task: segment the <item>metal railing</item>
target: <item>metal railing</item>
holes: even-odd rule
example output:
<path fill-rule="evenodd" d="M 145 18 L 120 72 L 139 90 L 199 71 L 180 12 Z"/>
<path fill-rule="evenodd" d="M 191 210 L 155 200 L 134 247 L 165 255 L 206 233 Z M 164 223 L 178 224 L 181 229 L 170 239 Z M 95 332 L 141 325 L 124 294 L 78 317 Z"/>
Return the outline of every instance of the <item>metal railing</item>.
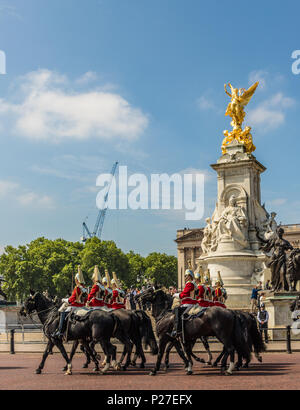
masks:
<path fill-rule="evenodd" d="M 11 325 L 1 332 L 6 334 L 7 339 L 6 342 L 0 341 L 0 344 L 5 343 L 10 345 L 10 354 L 15 354 L 15 344 L 18 343 L 15 339 L 16 334 L 18 333 L 22 334 L 22 344 L 33 344 L 31 343 L 39 344 L 43 344 L 46 342 L 46 338 L 43 333 L 41 336 L 41 340 L 25 341 L 25 334 L 27 333 L 31 334 L 34 333 L 42 333 L 42 325 Z M 296 341 L 300 342 L 300 339 L 293 339 L 291 333 L 291 326 L 288 326 L 280 328 L 268 328 L 267 331 L 278 331 L 285 332 L 285 337 L 281 338 L 275 338 L 277 340 L 269 339 L 269 343 L 285 342 L 286 346 L 286 353 L 292 354 L 292 342 Z M 215 338 L 209 338 L 209 344 L 221 343 Z"/>

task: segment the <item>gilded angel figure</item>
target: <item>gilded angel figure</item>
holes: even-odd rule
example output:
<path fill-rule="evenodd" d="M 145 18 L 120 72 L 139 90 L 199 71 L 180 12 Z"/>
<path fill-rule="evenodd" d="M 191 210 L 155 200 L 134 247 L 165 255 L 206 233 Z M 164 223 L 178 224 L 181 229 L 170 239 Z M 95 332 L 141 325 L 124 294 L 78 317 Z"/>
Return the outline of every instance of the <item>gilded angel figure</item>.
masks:
<path fill-rule="evenodd" d="M 228 105 L 225 115 L 230 116 L 232 120 L 231 124 L 234 130 L 242 128 L 242 124 L 244 120 L 245 114 L 244 108 L 250 101 L 259 83 L 258 81 L 247 90 L 243 88 L 239 89 L 234 87 L 229 83 L 224 86 L 226 94 L 231 98 L 231 102 Z M 227 89 L 228 85 L 231 88 L 231 94 Z"/>

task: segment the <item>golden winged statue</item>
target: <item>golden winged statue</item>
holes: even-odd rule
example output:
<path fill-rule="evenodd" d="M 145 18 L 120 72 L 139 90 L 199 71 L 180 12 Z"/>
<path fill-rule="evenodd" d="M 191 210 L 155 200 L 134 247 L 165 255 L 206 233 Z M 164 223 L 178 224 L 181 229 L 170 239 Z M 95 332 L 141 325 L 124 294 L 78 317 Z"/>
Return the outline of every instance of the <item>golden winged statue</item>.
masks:
<path fill-rule="evenodd" d="M 231 124 L 233 128 L 232 132 L 224 131 L 225 138 L 222 145 L 222 151 L 224 155 L 226 152 L 226 146 L 228 145 L 235 139 L 244 145 L 245 144 L 246 152 L 251 153 L 256 149 L 252 142 L 251 127 L 247 127 L 242 131 L 242 124 L 244 120 L 246 114 L 245 113 L 244 108 L 250 101 L 256 90 L 258 86 L 259 82 L 256 82 L 247 90 L 243 88 L 239 89 L 234 87 L 229 83 L 224 85 L 225 93 L 232 99 L 228 105 L 225 115 L 232 118 Z M 231 93 L 228 91 L 227 87 L 230 87 Z"/>

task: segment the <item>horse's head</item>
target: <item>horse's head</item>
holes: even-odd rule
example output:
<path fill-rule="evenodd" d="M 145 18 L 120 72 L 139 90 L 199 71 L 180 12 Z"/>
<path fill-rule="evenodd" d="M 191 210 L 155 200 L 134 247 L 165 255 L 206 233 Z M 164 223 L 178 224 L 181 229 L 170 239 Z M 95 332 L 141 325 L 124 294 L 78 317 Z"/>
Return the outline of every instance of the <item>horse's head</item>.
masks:
<path fill-rule="evenodd" d="M 25 301 L 23 306 L 20 311 L 20 315 L 22 316 L 26 316 L 31 314 L 35 312 L 39 312 L 40 311 L 45 310 L 49 307 L 50 303 L 46 299 L 41 293 L 30 290 L 30 295 Z"/>

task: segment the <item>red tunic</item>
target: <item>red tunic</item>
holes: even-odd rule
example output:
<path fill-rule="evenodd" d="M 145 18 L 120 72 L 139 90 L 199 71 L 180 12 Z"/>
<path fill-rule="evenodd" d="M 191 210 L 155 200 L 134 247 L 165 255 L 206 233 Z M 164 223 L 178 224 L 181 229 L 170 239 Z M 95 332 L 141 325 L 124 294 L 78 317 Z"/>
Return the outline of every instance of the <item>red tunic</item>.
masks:
<path fill-rule="evenodd" d="M 112 305 L 110 306 L 114 309 L 120 309 L 124 308 L 125 310 L 125 304 L 122 302 L 118 301 L 118 299 L 120 291 L 119 289 L 115 289 L 114 291 L 113 289 Z"/>
<path fill-rule="evenodd" d="M 200 284 L 199 286 L 198 284 L 198 290 L 199 290 L 198 294 L 197 299 L 200 300 L 205 298 L 205 290 L 206 292 L 205 286 Z"/>
<path fill-rule="evenodd" d="M 109 308 L 112 308 L 112 304 L 108 302 L 105 301 L 104 303 L 105 306 Z M 105 290 L 105 299 L 106 301 L 106 298 L 110 295 L 112 294 L 106 289 Z"/>
<path fill-rule="evenodd" d="M 76 286 L 73 291 L 73 292 L 71 296 L 68 300 L 68 303 L 72 306 L 78 307 L 82 307 L 86 304 L 85 303 L 81 301 L 80 296 L 82 292 L 79 286 Z"/>
<path fill-rule="evenodd" d="M 222 296 L 222 292 L 221 288 L 216 288 L 214 293 L 214 297 L 213 300 L 216 301 L 220 301 L 220 299 Z"/>
<path fill-rule="evenodd" d="M 183 291 L 179 294 L 179 298 L 181 299 L 181 305 L 193 305 L 197 304 L 197 300 L 196 300 L 194 295 L 195 291 L 195 286 L 193 282 L 187 282 Z"/>
<path fill-rule="evenodd" d="M 88 298 L 89 306 L 93 307 L 100 306 L 100 307 L 105 306 L 105 304 L 102 298 L 98 298 L 97 295 L 99 291 L 100 293 L 100 287 L 98 283 L 97 283 L 95 284 L 94 284 L 88 296 Z"/>

